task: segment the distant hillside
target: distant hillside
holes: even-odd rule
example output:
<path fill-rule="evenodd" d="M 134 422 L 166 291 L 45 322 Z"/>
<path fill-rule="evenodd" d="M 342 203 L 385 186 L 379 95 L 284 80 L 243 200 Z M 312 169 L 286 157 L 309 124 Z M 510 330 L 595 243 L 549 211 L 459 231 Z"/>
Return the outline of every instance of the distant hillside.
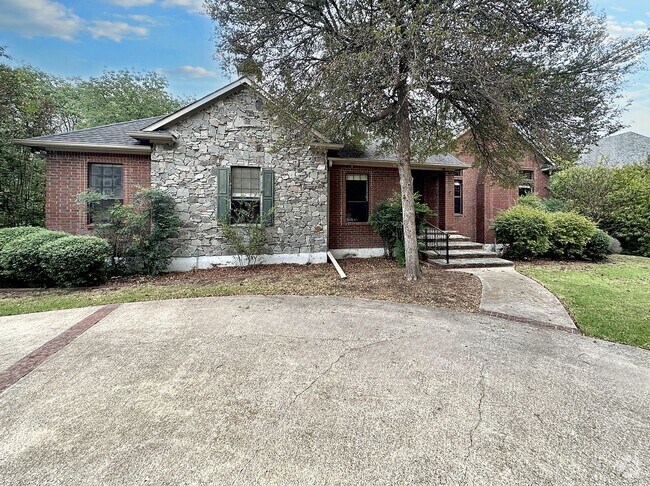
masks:
<path fill-rule="evenodd" d="M 597 145 L 591 147 L 588 152 L 580 157 L 580 162 L 587 165 L 594 165 L 603 162 L 611 166 L 618 166 L 646 162 L 650 153 L 650 137 L 645 136 L 632 132 L 623 133 L 606 137 L 600 140 Z"/>

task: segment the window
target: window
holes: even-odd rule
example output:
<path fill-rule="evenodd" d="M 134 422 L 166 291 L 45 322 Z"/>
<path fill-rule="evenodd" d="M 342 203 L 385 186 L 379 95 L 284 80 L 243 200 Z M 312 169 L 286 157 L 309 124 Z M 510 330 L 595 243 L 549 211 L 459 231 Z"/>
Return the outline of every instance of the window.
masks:
<path fill-rule="evenodd" d="M 524 196 L 533 192 L 533 185 L 534 171 L 530 170 L 524 170 L 522 173 L 523 182 L 519 186 L 519 197 Z"/>
<path fill-rule="evenodd" d="M 460 170 L 455 170 L 454 172 L 454 176 L 457 177 L 462 177 L 462 169 L 458 169 Z"/>
<path fill-rule="evenodd" d="M 106 220 L 108 209 L 114 205 L 123 203 L 123 169 L 122 165 L 115 165 L 91 163 L 89 166 L 88 188 L 102 195 L 105 199 L 98 203 L 94 216 L 90 214 L 88 216 L 88 224 Z"/>
<path fill-rule="evenodd" d="M 368 182 L 368 175 L 364 174 L 346 174 L 346 222 L 367 222 L 369 213 Z"/>
<path fill-rule="evenodd" d="M 454 180 L 454 214 L 463 214 L 463 180 Z"/>
<path fill-rule="evenodd" d="M 252 167 L 232 167 L 231 176 L 231 204 L 230 213 L 231 223 L 236 224 L 243 224 L 257 222 L 259 221 L 261 205 L 260 174 L 260 168 Z"/>

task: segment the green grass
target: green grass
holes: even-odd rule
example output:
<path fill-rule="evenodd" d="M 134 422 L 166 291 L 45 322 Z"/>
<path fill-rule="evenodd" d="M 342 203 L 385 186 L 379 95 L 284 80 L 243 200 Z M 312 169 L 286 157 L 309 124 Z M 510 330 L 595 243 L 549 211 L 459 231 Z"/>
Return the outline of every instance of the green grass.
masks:
<path fill-rule="evenodd" d="M 617 255 L 612 257 L 608 263 L 579 263 L 523 264 L 517 266 L 517 270 L 539 281 L 564 302 L 580 328 L 584 333 L 607 340 L 650 349 L 650 258 Z"/>

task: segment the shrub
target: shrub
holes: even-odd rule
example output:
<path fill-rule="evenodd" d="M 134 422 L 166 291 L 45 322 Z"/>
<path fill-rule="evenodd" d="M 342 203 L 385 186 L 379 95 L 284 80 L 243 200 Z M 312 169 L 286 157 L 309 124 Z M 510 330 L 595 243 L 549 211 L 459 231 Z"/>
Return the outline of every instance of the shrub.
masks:
<path fill-rule="evenodd" d="M 45 229 L 40 227 L 26 226 L 21 226 L 17 227 L 12 227 L 4 228 L 0 229 L 0 252 L 5 245 L 14 240 L 30 234 L 42 231 L 46 231 Z"/>
<path fill-rule="evenodd" d="M 585 249 L 584 256 L 595 261 L 602 260 L 610 253 L 610 238 L 604 231 L 597 229 L 586 244 Z"/>
<path fill-rule="evenodd" d="M 376 208 L 369 217 L 369 223 L 375 232 L 381 236 L 384 242 L 384 246 L 388 254 L 394 257 L 401 266 L 405 263 L 403 235 L 403 221 L 401 195 L 397 192 L 387 200 L 378 204 Z M 426 218 L 434 215 L 433 211 L 425 204 L 419 201 L 421 197 L 417 192 L 414 196 L 415 208 L 416 226 L 419 230 L 426 221 Z"/>
<path fill-rule="evenodd" d="M 103 283 L 106 279 L 108 274 L 108 264 L 111 253 L 111 248 L 107 241 L 100 238 L 88 236 L 66 236 L 47 243 L 41 247 L 42 255 L 42 267 L 51 282 L 57 285 L 65 287 L 76 287 Z"/>
<path fill-rule="evenodd" d="M 506 255 L 517 258 L 528 258 L 543 254 L 549 249 L 549 237 L 551 230 L 551 222 L 548 214 L 543 211 L 524 205 L 517 205 L 498 214 L 490 227 L 495 233 L 498 242 L 504 244 Z"/>
<path fill-rule="evenodd" d="M 555 198 L 542 199 L 542 203 L 545 210 L 549 212 L 566 212 L 567 208 L 565 204 L 560 200 Z"/>
<path fill-rule="evenodd" d="M 581 257 L 584 254 L 587 243 L 597 230 L 596 224 L 585 217 L 576 213 L 566 212 L 549 213 L 552 228 L 549 239 L 550 243 L 549 253 L 553 256 L 569 258 Z"/>
<path fill-rule="evenodd" d="M 235 220 L 231 222 L 229 218 L 223 218 L 218 221 L 220 227 L 221 233 L 225 240 L 227 245 L 234 251 L 236 260 L 240 266 L 254 266 L 258 264 L 261 256 L 265 251 L 267 243 L 267 235 L 265 226 L 260 216 L 255 216 L 255 210 L 253 205 L 243 205 L 236 214 Z"/>
<path fill-rule="evenodd" d="M 527 194 L 519 197 L 518 204 L 530 207 L 535 209 L 542 210 L 546 210 L 543 200 L 532 194 Z"/>
<path fill-rule="evenodd" d="M 170 239 L 178 236 L 180 220 L 175 212 L 175 201 L 163 191 L 151 189 L 142 189 L 134 196 L 134 205 L 117 205 L 110 207 L 104 215 L 103 221 L 96 224 L 94 231 L 96 235 L 107 240 L 112 249 L 112 258 L 111 273 L 116 274 L 137 274 L 158 275 L 166 270 L 171 260 L 171 250 Z M 87 205 L 96 199 L 96 195 L 85 193 L 78 197 L 80 204 Z"/>
<path fill-rule="evenodd" d="M 48 243 L 68 235 L 67 233 L 44 230 L 30 233 L 20 238 L 15 239 L 4 246 L 0 254 L 0 267 L 4 276 L 9 279 L 29 285 L 42 285 L 48 283 L 48 277 L 41 265 L 43 256 L 42 247 Z"/>

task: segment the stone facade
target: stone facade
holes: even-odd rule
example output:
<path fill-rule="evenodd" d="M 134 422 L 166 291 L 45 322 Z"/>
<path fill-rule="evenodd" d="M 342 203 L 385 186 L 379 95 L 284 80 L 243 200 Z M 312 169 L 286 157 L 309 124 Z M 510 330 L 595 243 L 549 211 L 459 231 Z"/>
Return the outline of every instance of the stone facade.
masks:
<path fill-rule="evenodd" d="M 282 139 L 285 132 L 264 109 L 264 104 L 259 95 L 248 87 L 221 100 L 216 101 L 168 128 L 177 138 L 174 144 L 156 145 L 151 156 L 151 187 L 167 191 L 176 201 L 176 208 L 183 223 L 179 238 L 174 242 L 174 257 L 182 259 L 228 256 L 233 254 L 220 233 L 217 222 L 217 169 L 222 166 L 242 166 L 272 169 L 275 175 L 274 224 L 268 228 L 268 255 L 324 254 L 327 250 L 327 191 L 328 173 L 325 153 L 311 150 L 305 145 L 278 146 L 276 142 Z"/>

